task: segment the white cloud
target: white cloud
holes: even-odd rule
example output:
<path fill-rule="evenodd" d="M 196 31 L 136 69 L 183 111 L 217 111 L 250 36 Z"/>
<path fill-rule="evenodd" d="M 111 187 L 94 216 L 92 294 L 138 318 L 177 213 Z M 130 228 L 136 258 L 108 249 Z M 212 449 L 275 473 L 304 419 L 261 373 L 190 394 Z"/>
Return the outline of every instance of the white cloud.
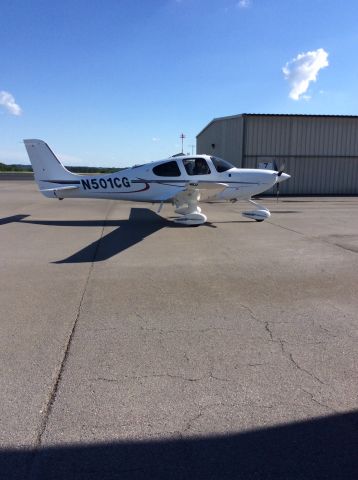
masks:
<path fill-rule="evenodd" d="M 328 58 L 328 54 L 324 49 L 320 48 L 316 50 L 298 54 L 295 58 L 288 62 L 286 64 L 282 69 L 285 79 L 287 79 L 291 87 L 289 97 L 295 100 L 299 100 L 308 89 L 311 81 L 315 82 L 317 79 L 318 72 L 329 65 Z"/>
<path fill-rule="evenodd" d="M 248 8 L 251 4 L 251 0 L 239 0 L 237 4 L 237 7 L 240 8 Z"/>
<path fill-rule="evenodd" d="M 157 137 L 153 137 L 152 140 L 154 142 L 159 142 L 160 140 L 161 139 Z"/>
<path fill-rule="evenodd" d="M 6 91 L 0 91 L 0 105 L 6 108 L 10 114 L 11 113 L 13 115 L 18 116 L 22 114 L 22 110 L 20 106 L 16 104 L 15 99 L 12 94 Z"/>

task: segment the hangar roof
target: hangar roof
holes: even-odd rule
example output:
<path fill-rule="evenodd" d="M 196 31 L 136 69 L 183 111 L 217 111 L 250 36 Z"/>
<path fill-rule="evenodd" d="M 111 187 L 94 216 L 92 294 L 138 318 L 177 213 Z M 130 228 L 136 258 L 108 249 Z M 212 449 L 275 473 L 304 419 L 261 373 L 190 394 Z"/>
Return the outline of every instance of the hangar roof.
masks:
<path fill-rule="evenodd" d="M 315 117 L 322 118 L 354 118 L 358 119 L 358 115 L 340 115 L 306 114 L 273 114 L 251 113 L 242 113 L 242 114 L 220 117 L 215 118 L 208 123 L 197 135 L 197 137 L 203 133 L 209 126 L 215 122 L 225 120 L 238 118 L 243 117 L 250 117 L 254 116 L 265 117 L 296 117 L 317 118 Z"/>

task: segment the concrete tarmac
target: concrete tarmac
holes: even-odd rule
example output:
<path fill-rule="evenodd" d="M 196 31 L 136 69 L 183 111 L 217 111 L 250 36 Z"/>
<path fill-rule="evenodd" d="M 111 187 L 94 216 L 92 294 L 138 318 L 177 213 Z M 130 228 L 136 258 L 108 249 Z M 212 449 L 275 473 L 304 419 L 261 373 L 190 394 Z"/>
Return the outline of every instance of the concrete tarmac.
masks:
<path fill-rule="evenodd" d="M 0 369 L 1 426 L 0 431 L 0 478 L 78 478 L 213 478 L 278 479 L 357 478 L 358 466 L 358 355 L 357 350 L 358 328 L 358 198 L 286 198 L 261 200 L 272 212 L 270 220 L 259 223 L 240 217 L 245 204 L 203 204 L 210 223 L 194 228 L 171 224 L 172 206 L 165 205 L 159 217 L 151 205 L 99 200 L 49 200 L 41 196 L 33 182 L 0 181 Z"/>

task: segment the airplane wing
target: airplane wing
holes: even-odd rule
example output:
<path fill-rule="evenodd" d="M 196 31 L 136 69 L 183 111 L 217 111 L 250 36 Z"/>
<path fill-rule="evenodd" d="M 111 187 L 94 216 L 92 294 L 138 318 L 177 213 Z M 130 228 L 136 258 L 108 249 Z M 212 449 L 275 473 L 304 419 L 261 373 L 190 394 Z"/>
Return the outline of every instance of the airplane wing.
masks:
<path fill-rule="evenodd" d="M 228 184 L 218 182 L 200 181 L 195 182 L 188 182 L 184 185 L 178 190 L 174 194 L 173 191 L 164 193 L 157 201 L 177 200 L 177 198 L 181 202 L 185 202 L 187 198 L 191 197 L 194 192 L 200 193 L 200 200 L 207 200 L 216 195 L 227 188 Z"/>
<path fill-rule="evenodd" d="M 185 202 L 187 198 L 191 197 L 194 192 L 198 192 L 200 195 L 200 200 L 204 201 L 216 196 L 216 195 L 224 190 L 228 187 L 228 184 L 216 182 L 199 181 L 197 182 L 190 182 L 182 191 L 177 193 L 174 198 L 177 198 L 184 202 Z"/>
<path fill-rule="evenodd" d="M 210 199 L 227 188 L 229 185 L 226 183 L 216 182 L 200 181 L 198 182 L 190 182 L 186 189 L 182 193 L 183 196 L 187 192 L 188 196 L 192 191 L 199 191 L 200 195 L 200 199 L 201 201 Z"/>

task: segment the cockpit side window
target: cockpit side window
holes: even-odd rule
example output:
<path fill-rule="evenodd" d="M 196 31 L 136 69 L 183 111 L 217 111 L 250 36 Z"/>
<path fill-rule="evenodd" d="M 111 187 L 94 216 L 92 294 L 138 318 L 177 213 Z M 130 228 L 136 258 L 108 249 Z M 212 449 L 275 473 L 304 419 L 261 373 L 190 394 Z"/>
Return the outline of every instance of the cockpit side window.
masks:
<path fill-rule="evenodd" d="M 165 177 L 179 177 L 181 174 L 180 170 L 176 161 L 169 161 L 156 166 L 153 169 L 153 173 L 158 176 Z"/>
<path fill-rule="evenodd" d="M 183 163 L 186 171 L 188 175 L 206 175 L 211 173 L 211 171 L 209 166 L 204 158 L 191 158 L 187 159 L 183 159 Z"/>
<path fill-rule="evenodd" d="M 211 157 L 212 163 L 213 161 L 214 166 L 218 173 L 221 173 L 226 171 L 232 168 L 234 168 L 234 166 L 225 160 L 222 159 L 217 157 Z"/>

